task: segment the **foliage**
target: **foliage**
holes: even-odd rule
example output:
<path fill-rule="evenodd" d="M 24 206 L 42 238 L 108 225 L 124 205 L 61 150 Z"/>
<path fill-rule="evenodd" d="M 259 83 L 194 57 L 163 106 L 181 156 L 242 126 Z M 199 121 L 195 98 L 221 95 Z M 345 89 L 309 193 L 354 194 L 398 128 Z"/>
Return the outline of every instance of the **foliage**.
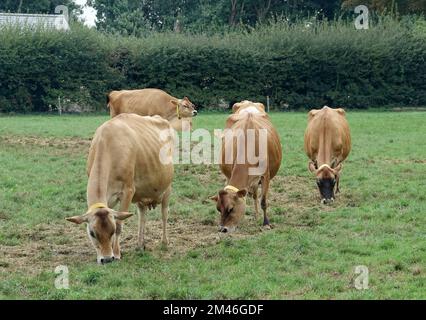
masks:
<path fill-rule="evenodd" d="M 422 0 L 344 0 L 342 3 L 342 8 L 347 9 L 352 8 L 358 5 L 366 5 L 369 9 L 380 13 L 389 12 L 397 13 L 402 15 L 409 14 L 426 14 L 426 1 Z"/>
<path fill-rule="evenodd" d="M 172 31 L 179 23 L 179 30 L 193 31 L 220 30 L 226 30 L 238 27 L 253 27 L 275 17 L 285 17 L 289 22 L 302 18 L 312 18 L 316 20 L 332 20 L 336 17 L 352 13 L 355 6 L 361 4 L 367 5 L 372 13 L 377 13 L 422 14 L 426 14 L 426 2 L 422 0 L 312 0 L 180 0 L 140 0 L 136 1 L 122 0 L 113 1 L 107 0 L 90 0 L 89 2 L 97 11 L 97 26 L 100 30 L 128 35 L 141 35 L 150 30 L 163 31 Z"/>
<path fill-rule="evenodd" d="M 200 107 L 215 108 L 223 101 L 230 103 L 235 100 L 250 99 L 265 102 L 265 96 L 270 94 L 273 107 L 279 109 L 291 109 L 341 105 L 347 108 L 361 108 L 397 105 L 410 106 L 426 105 L 426 57 L 425 22 L 423 18 L 407 17 L 401 20 L 379 16 L 368 30 L 355 30 L 353 23 L 338 20 L 289 23 L 284 19 L 259 25 L 255 29 L 232 31 L 219 34 L 160 33 L 152 32 L 141 38 L 104 34 L 76 25 L 68 32 L 39 30 L 35 32 L 7 28 L 0 31 L 0 112 L 48 111 L 50 105 L 55 108 L 58 97 L 85 104 L 93 109 L 105 108 L 105 94 L 111 90 L 151 87 L 161 88 L 180 98 L 186 94 Z"/>
<path fill-rule="evenodd" d="M 178 20 L 185 30 L 218 29 L 240 25 L 254 26 L 275 16 L 285 15 L 289 17 L 298 16 L 317 15 L 323 17 L 332 18 L 339 7 L 340 0 L 310 0 L 294 1 L 272 0 L 163 0 L 141 0 L 137 1 L 121 0 L 112 2 L 108 0 L 91 0 L 90 4 L 97 10 L 98 21 L 97 26 L 100 30 L 130 35 L 137 35 L 147 31 L 147 29 L 164 30 L 172 30 Z M 139 22 L 135 24 L 134 15 L 138 16 Z"/>
<path fill-rule="evenodd" d="M 2 0 L 0 3 L 0 12 L 23 13 L 34 13 L 53 14 L 57 6 L 62 5 L 68 6 L 69 13 L 73 18 L 75 14 L 81 13 L 81 8 L 77 5 L 71 0 L 38 0 L 34 1 L 12 0 Z"/>

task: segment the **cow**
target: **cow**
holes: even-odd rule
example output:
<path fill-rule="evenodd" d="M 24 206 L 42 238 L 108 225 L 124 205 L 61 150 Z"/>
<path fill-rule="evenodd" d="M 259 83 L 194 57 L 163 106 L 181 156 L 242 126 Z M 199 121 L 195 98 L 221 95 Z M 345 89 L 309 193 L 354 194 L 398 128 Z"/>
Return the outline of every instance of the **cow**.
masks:
<path fill-rule="evenodd" d="M 145 214 L 147 210 L 155 208 L 157 204 L 161 204 L 163 234 L 162 243 L 167 246 L 167 221 L 169 201 L 174 170 L 172 158 L 174 138 L 173 131 L 168 121 L 158 116 L 151 117 L 147 116 L 143 117 L 135 114 L 121 114 L 106 122 L 97 129 L 90 147 L 87 163 L 88 182 L 87 187 L 87 202 L 88 210 L 82 215 L 65 218 L 69 221 L 78 224 L 87 223 L 87 233 L 97 253 L 97 263 L 102 264 L 121 259 L 120 244 L 120 237 L 123 221 L 133 214 L 128 212 L 131 202 L 136 203 L 139 214 L 138 248 L 144 249 Z M 119 201 L 120 205 L 118 212 L 113 209 Z"/>
<path fill-rule="evenodd" d="M 333 109 L 326 106 L 319 110 L 311 110 L 308 114 L 308 123 L 304 138 L 304 148 L 306 153 L 310 160 L 308 166 L 309 170 L 316 175 L 317 184 L 320 194 L 322 203 L 326 204 L 334 202 L 335 194 L 335 188 L 337 194 L 339 191 L 339 180 L 342 168 L 342 162 L 346 159 L 350 152 L 351 148 L 351 138 L 349 126 L 345 116 L 345 112 L 343 108 Z"/>
<path fill-rule="evenodd" d="M 256 221 L 258 216 L 258 189 L 261 184 L 261 207 L 263 211 L 263 226 L 269 230 L 271 226 L 267 213 L 267 198 L 271 180 L 277 173 L 281 164 L 282 156 L 282 149 L 279 136 L 265 111 L 264 104 L 245 101 L 234 104 L 232 108 L 233 112 L 226 121 L 226 128 L 232 137 L 227 139 L 227 134 L 222 135 L 222 148 L 220 169 L 227 179 L 227 185 L 211 198 L 216 204 L 216 208 L 220 214 L 220 220 L 219 231 L 226 233 L 234 231 L 245 213 L 246 203 L 246 194 L 251 195 L 254 201 L 255 215 Z M 238 161 L 239 152 L 243 151 L 243 155 L 247 155 L 244 149 L 249 150 L 251 142 L 259 161 L 251 162 L 245 157 L 244 161 Z M 262 128 L 266 134 L 266 141 L 260 138 Z M 255 140 L 250 142 L 250 130 L 253 134 Z M 267 151 L 261 154 L 262 149 Z M 261 170 L 252 170 L 257 168 Z"/>
<path fill-rule="evenodd" d="M 134 113 L 143 116 L 149 116 L 158 115 L 169 121 L 174 129 L 179 131 L 192 129 L 192 117 L 198 115 L 194 105 L 186 96 L 182 99 L 175 98 L 164 91 L 159 89 L 145 88 L 147 89 L 135 90 L 130 90 L 112 91 L 107 96 L 107 105 L 110 111 L 110 115 L 112 118 L 122 113 Z"/>

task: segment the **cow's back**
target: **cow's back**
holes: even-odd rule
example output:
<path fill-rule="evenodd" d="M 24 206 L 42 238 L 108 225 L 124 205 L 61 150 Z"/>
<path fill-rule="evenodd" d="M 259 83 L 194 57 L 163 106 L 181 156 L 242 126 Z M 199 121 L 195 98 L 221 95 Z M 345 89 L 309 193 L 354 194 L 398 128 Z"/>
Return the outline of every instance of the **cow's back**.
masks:
<path fill-rule="evenodd" d="M 103 158 L 107 167 L 103 169 L 108 171 L 109 181 L 109 185 L 123 183 L 128 186 L 130 179 L 136 190 L 134 198 L 134 202 L 142 197 L 147 198 L 154 198 L 162 194 L 171 183 L 173 176 L 173 164 L 170 157 L 170 163 L 162 162 L 160 159 L 161 152 L 165 153 L 171 157 L 171 153 L 173 149 L 172 131 L 169 122 L 158 116 L 154 117 L 144 117 L 134 114 L 121 114 L 104 123 L 96 132 L 89 152 L 88 169 L 89 174 L 93 162 L 97 155 Z"/>
<path fill-rule="evenodd" d="M 149 116 L 158 115 L 167 119 L 171 110 L 173 110 L 173 106 L 170 101 L 178 99 L 159 89 L 147 88 L 148 89 L 112 91 L 108 96 L 108 103 L 110 110 L 111 118 L 123 113 L 134 113 L 143 116 Z"/>
<path fill-rule="evenodd" d="M 282 149 L 279 135 L 266 114 L 241 113 L 243 114 L 234 114 L 229 117 L 227 123 L 226 128 L 234 131 L 243 130 L 247 140 L 247 130 L 250 129 L 255 130 L 256 136 L 256 155 L 259 155 L 258 145 L 259 139 L 259 130 L 263 129 L 267 129 L 267 141 L 268 145 L 267 150 L 267 160 L 270 179 L 273 178 L 277 173 L 281 164 L 282 158 Z M 235 160 L 237 156 L 237 139 L 233 138 L 231 142 L 223 138 L 222 142 L 222 153 L 221 170 L 229 179 L 232 172 L 232 164 L 226 164 L 225 159 L 225 149 L 229 151 L 231 147 L 229 143 L 233 144 L 232 148 L 233 152 L 233 160 Z"/>
<path fill-rule="evenodd" d="M 347 157 L 351 149 L 351 139 L 349 125 L 346 119 L 344 109 L 333 109 L 325 107 L 320 110 L 313 110 L 308 113 L 308 125 L 305 134 L 304 142 L 305 151 L 309 158 L 315 160 L 320 148 L 323 148 L 330 152 L 331 157 L 340 157 L 343 161 Z"/>

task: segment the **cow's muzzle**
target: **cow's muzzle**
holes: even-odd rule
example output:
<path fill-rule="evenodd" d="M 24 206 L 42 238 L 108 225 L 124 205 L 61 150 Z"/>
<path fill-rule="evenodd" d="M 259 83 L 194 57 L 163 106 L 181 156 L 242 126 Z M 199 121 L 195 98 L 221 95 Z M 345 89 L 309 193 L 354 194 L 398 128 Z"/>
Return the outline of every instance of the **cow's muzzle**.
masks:
<path fill-rule="evenodd" d="M 330 204 L 334 203 L 334 198 L 332 197 L 329 199 L 323 198 L 321 201 L 322 204 Z"/>
<path fill-rule="evenodd" d="M 220 225 L 219 228 L 219 232 L 226 233 L 230 233 L 235 231 L 236 227 L 232 226 L 230 227 Z"/>
<path fill-rule="evenodd" d="M 113 256 L 111 257 L 103 257 L 99 259 L 99 263 L 103 265 L 104 264 L 110 263 L 114 261 L 116 259 Z"/>
<path fill-rule="evenodd" d="M 198 114 L 197 110 L 193 110 L 192 113 L 193 118 L 194 117 Z"/>

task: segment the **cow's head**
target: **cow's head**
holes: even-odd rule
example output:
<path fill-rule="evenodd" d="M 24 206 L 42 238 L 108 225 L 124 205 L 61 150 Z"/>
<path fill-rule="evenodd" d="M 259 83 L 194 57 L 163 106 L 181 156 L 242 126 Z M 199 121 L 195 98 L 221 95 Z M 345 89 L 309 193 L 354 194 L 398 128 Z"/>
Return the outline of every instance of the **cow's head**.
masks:
<path fill-rule="evenodd" d="M 211 197 L 212 200 L 216 202 L 216 208 L 220 214 L 220 218 L 219 231 L 225 233 L 234 231 L 238 225 L 245 212 L 246 202 L 245 197 L 247 193 L 247 189 L 237 190 L 226 190 L 224 189 L 219 191 L 218 195 Z"/>
<path fill-rule="evenodd" d="M 96 250 L 97 254 L 97 262 L 100 264 L 111 262 L 115 259 L 113 253 L 113 244 L 115 237 L 116 228 L 117 228 L 116 220 L 123 220 L 133 215 L 132 213 L 124 212 L 118 212 L 103 206 L 99 208 L 88 209 L 90 210 L 83 215 L 66 218 L 66 220 L 77 224 L 87 223 L 87 232 L 88 236 Z"/>
<path fill-rule="evenodd" d="M 197 111 L 195 105 L 186 97 L 182 98 L 184 99 L 175 100 L 171 100 L 171 102 L 176 108 L 176 112 L 178 119 L 184 118 L 188 118 L 193 117 L 197 115 Z"/>
<path fill-rule="evenodd" d="M 321 197 L 321 202 L 324 204 L 332 203 L 335 197 L 334 190 L 335 186 L 337 187 L 338 182 L 340 173 L 342 167 L 342 163 L 333 168 L 326 164 L 324 164 L 317 168 L 316 164 L 310 161 L 309 166 L 309 170 L 315 174 L 317 180 L 317 184 Z"/>

